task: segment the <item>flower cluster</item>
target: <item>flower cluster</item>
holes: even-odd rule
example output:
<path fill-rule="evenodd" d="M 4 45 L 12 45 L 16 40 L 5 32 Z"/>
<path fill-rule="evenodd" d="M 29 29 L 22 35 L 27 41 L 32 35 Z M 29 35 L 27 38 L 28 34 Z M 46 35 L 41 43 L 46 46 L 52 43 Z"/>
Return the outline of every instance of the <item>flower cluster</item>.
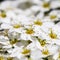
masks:
<path fill-rule="evenodd" d="M 0 4 L 0 60 L 60 60 L 60 0 L 19 0 L 15 1 L 5 1 Z"/>

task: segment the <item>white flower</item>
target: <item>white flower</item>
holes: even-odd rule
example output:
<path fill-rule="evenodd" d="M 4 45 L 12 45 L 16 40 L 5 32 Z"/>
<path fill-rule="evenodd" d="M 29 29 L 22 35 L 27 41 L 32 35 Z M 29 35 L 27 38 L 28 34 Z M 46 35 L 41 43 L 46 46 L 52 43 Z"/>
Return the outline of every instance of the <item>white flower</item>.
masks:
<path fill-rule="evenodd" d="M 4 45 L 8 45 L 9 39 L 8 37 L 4 36 L 1 35 L 0 38 L 0 43 Z"/>
<path fill-rule="evenodd" d="M 0 60 L 4 60 L 5 56 L 7 60 L 13 60 L 11 59 L 16 60 L 45 60 L 42 58 L 48 58 L 46 59 L 50 60 L 50 57 L 52 58 L 51 60 L 60 60 L 60 22 L 59 24 L 60 16 L 60 1 L 58 0 L 33 0 L 34 1 L 30 0 L 29 1 L 27 0 L 18 0 L 20 1 L 14 0 L 16 1 L 5 1 L 0 4 L 0 52 L 3 54 L 0 54 L 1 56 L 0 55 Z M 3 53 L 7 53 L 7 55 L 5 54 Z"/>
<path fill-rule="evenodd" d="M 54 23 L 52 22 L 50 22 L 46 21 L 48 22 L 43 22 L 43 25 L 41 27 L 42 32 L 48 33 L 50 29 L 50 28 L 54 27 Z"/>
<path fill-rule="evenodd" d="M 60 11 L 56 11 L 52 10 L 54 11 L 50 12 L 49 17 L 51 21 L 55 21 L 59 20 L 60 15 L 59 12 Z"/>
<path fill-rule="evenodd" d="M 55 1 L 57 0 L 51 2 L 51 8 L 54 8 L 52 9 L 60 7 L 60 1 L 59 0 Z"/>
<path fill-rule="evenodd" d="M 9 29 L 13 27 L 9 24 L 5 23 L 4 23 L 2 25 L 1 23 L 1 28 L 4 29 Z"/>
<path fill-rule="evenodd" d="M 56 53 L 56 54 L 53 55 L 53 59 L 56 60 L 60 60 L 60 51 L 59 49 Z"/>
<path fill-rule="evenodd" d="M 31 9 L 26 9 L 24 12 L 25 15 L 30 16 L 34 14 L 32 12 Z M 30 13 L 27 13 L 28 12 Z"/>
<path fill-rule="evenodd" d="M 11 57 L 15 57 L 20 58 L 22 57 L 22 54 L 20 53 L 22 49 L 22 47 L 19 48 L 17 47 L 10 52 L 11 53 Z M 8 50 L 8 52 L 9 52 L 9 51 Z M 13 52 L 12 53 L 12 51 L 13 51 Z"/>
<path fill-rule="evenodd" d="M 28 40 L 32 40 L 31 36 L 35 33 L 34 30 L 35 29 L 28 27 L 30 28 L 25 28 L 24 33 L 21 34 L 21 39 Z M 24 39 L 23 37 L 24 35 Z"/>
<path fill-rule="evenodd" d="M 34 60 L 40 60 L 42 58 L 41 51 L 38 49 L 36 49 L 32 51 L 31 54 L 31 59 Z"/>
<path fill-rule="evenodd" d="M 17 47 L 13 50 L 13 53 L 12 51 L 10 56 L 15 57 L 17 57 L 19 59 L 25 59 L 23 58 L 27 59 L 27 55 L 31 54 L 30 53 L 30 50 L 26 48 L 23 48 L 23 46 L 19 47 L 21 48 Z"/>
<path fill-rule="evenodd" d="M 28 17 L 24 15 L 19 15 L 17 18 L 17 20 L 21 22 L 22 25 L 28 25 L 32 24 L 32 22 L 33 18 Z"/>
<path fill-rule="evenodd" d="M 9 7 L 11 7 L 11 1 L 5 1 L 1 3 L 1 9 L 5 9 Z"/>
<path fill-rule="evenodd" d="M 12 39 L 19 39 L 20 37 L 20 33 L 13 31 L 9 30 L 8 35 L 9 38 Z"/>
<path fill-rule="evenodd" d="M 37 5 L 40 6 L 40 11 L 45 12 L 45 11 L 49 11 L 51 7 L 49 1 L 41 1 L 40 4 Z"/>
<path fill-rule="evenodd" d="M 50 55 L 52 55 L 56 53 L 58 49 L 58 46 L 54 45 L 49 45 L 45 46 L 43 49 L 42 47 L 41 54 L 42 52 L 41 56 L 43 57 L 46 57 Z"/>
<path fill-rule="evenodd" d="M 40 7 L 38 6 L 33 6 L 29 9 L 32 11 L 32 15 L 36 14 L 39 10 L 40 12 Z"/>
<path fill-rule="evenodd" d="M 60 22 L 58 22 L 57 25 L 60 26 Z"/>

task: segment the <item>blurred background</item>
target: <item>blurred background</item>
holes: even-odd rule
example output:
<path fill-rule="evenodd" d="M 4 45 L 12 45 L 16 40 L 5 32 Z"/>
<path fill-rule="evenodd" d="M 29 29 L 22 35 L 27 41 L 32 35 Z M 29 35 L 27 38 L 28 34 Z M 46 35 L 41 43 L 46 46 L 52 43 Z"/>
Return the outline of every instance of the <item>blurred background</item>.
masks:
<path fill-rule="evenodd" d="M 26 6 L 28 8 L 33 5 L 32 1 L 30 0 L 0 0 L 0 8 L 4 8 L 8 7 L 17 8 L 26 9 Z"/>

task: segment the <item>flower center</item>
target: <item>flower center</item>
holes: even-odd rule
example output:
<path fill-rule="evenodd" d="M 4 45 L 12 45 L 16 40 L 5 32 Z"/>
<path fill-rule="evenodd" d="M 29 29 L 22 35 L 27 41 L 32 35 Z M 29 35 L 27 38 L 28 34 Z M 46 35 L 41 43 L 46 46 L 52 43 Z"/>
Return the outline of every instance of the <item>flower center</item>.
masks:
<path fill-rule="evenodd" d="M 0 17 L 5 18 L 6 17 L 6 13 L 4 11 L 0 13 Z"/>
<path fill-rule="evenodd" d="M 43 5 L 44 8 L 50 8 L 50 4 L 48 2 L 44 2 Z"/>
<path fill-rule="evenodd" d="M 42 54 L 47 55 L 49 54 L 49 51 L 46 49 L 42 51 Z"/>
<path fill-rule="evenodd" d="M 0 56 L 0 60 L 4 60 L 4 57 L 2 56 Z"/>
<path fill-rule="evenodd" d="M 51 14 L 50 19 L 56 19 L 57 16 L 56 15 L 52 15 Z"/>
<path fill-rule="evenodd" d="M 46 45 L 46 41 L 45 40 L 41 40 L 40 42 L 41 46 L 45 46 Z"/>
<path fill-rule="evenodd" d="M 58 59 L 60 59 L 60 52 L 58 55 Z"/>
<path fill-rule="evenodd" d="M 42 22 L 38 20 L 33 22 L 35 23 L 33 24 L 38 25 L 40 25 L 41 27 L 42 23 Z"/>
<path fill-rule="evenodd" d="M 41 46 L 45 46 L 46 44 L 46 40 L 42 40 L 38 38 L 39 43 L 40 41 Z"/>
<path fill-rule="evenodd" d="M 7 60 L 13 60 L 13 57 L 8 57 Z"/>
<path fill-rule="evenodd" d="M 16 39 L 12 39 L 11 41 L 10 39 L 10 44 L 12 45 L 16 43 L 17 43 L 18 40 Z"/>
<path fill-rule="evenodd" d="M 23 49 L 22 54 L 26 54 L 30 53 L 30 50 L 28 49 Z"/>
<path fill-rule="evenodd" d="M 53 39 L 56 39 L 57 37 L 57 35 L 51 31 L 52 32 L 48 35 Z"/>
<path fill-rule="evenodd" d="M 20 24 L 16 24 L 12 26 L 15 28 L 16 28 L 16 29 L 21 27 Z"/>
<path fill-rule="evenodd" d="M 29 28 L 31 29 L 27 29 L 26 32 L 26 34 L 33 34 L 34 33 L 33 29 Z"/>

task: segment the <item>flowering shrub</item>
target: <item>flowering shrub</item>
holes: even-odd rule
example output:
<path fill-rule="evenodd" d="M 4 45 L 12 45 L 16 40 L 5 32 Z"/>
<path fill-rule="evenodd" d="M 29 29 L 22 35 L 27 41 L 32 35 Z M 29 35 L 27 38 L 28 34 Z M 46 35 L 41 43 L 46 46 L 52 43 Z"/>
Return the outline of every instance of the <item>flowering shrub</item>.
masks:
<path fill-rule="evenodd" d="M 60 60 L 60 0 L 19 0 L 15 1 L 5 1 L 0 4 L 0 60 Z"/>

